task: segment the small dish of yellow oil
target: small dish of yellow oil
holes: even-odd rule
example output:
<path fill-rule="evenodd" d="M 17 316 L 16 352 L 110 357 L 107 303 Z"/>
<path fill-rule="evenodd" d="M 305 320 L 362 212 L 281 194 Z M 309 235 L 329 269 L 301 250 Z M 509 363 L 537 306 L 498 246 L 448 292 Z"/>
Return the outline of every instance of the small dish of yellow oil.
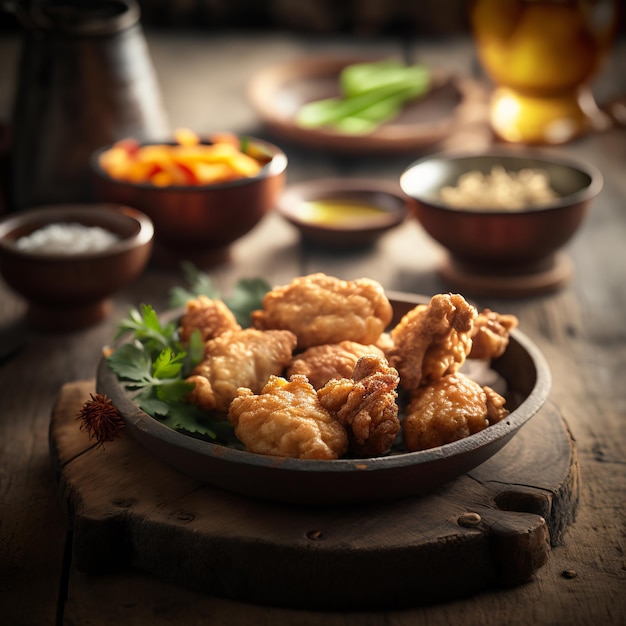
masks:
<path fill-rule="evenodd" d="M 298 215 L 302 220 L 316 224 L 341 227 L 342 226 L 352 227 L 363 222 L 387 220 L 390 213 L 378 204 L 354 198 L 329 198 L 317 200 L 303 201 L 297 208 Z"/>
<path fill-rule="evenodd" d="M 278 202 L 277 209 L 282 216 L 299 230 L 304 241 L 328 248 L 342 249 L 355 248 L 370 245 L 386 232 L 403 222 L 408 213 L 408 207 L 411 201 L 394 181 L 369 180 L 365 179 L 336 178 L 310 181 L 292 185 L 285 190 Z"/>

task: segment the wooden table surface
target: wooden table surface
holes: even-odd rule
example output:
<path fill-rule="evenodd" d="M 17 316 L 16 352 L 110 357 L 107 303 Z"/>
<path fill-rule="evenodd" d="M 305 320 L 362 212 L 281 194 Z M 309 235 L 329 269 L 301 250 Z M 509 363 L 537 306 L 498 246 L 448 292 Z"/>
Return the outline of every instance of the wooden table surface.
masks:
<path fill-rule="evenodd" d="M 0 362 L 0 622 L 12 626 L 26 625 L 189 624 L 311 626 L 480 624 L 609 625 L 626 623 L 626 517 L 624 512 L 626 439 L 626 130 L 622 128 L 588 136 L 553 151 L 589 160 L 603 171 L 605 183 L 582 229 L 566 249 L 576 268 L 573 282 L 555 294 L 519 299 L 481 298 L 478 304 L 519 316 L 521 329 L 542 349 L 554 374 L 551 400 L 563 414 L 577 445 L 581 476 L 580 500 L 576 520 L 531 581 L 511 589 L 491 591 L 460 601 L 410 609 L 369 612 L 308 612 L 234 602 L 184 589 L 136 570 L 91 577 L 77 571 L 72 560 L 72 539 L 52 468 L 47 437 L 51 410 L 63 384 L 94 378 L 101 348 L 111 340 L 117 323 L 131 307 L 147 301 L 162 311 L 167 305 L 169 287 L 183 282 L 179 272 L 150 269 L 131 287 L 116 296 L 113 315 L 103 323 L 83 331 L 56 335 L 28 331 L 15 351 Z M 199 131 L 228 130 L 265 135 L 246 98 L 246 86 L 253 73 L 270 63 L 311 53 L 398 52 L 395 41 L 306 40 L 287 35 L 179 34 L 149 33 L 150 47 L 173 126 L 188 126 Z M 226 292 L 239 277 L 263 276 L 274 285 L 288 282 L 295 276 L 319 270 L 345 279 L 366 276 L 380 281 L 386 289 L 431 295 L 448 289 L 436 274 L 443 252 L 412 220 L 386 235 L 373 250 L 349 254 L 328 254 L 301 247 L 297 233 L 276 215 L 269 215 L 259 226 L 233 246 L 231 260 L 210 273 L 215 285 Z M 349 158 L 284 143 L 289 160 L 288 183 L 333 175 L 357 175 L 395 180 L 404 167 L 421 154 Z M 471 41 L 460 39 L 416 42 L 414 57 L 470 76 L 475 67 Z M 600 101 L 626 95 L 626 41 L 620 41 L 595 85 Z M 0 281 L 0 340 L 5 348 L 20 336 L 24 303 Z M 17 40 L 7 35 L 0 42 L 0 115 L 8 114 L 16 71 Z M 375 586 L 377 573 L 364 571 L 362 585 Z"/>

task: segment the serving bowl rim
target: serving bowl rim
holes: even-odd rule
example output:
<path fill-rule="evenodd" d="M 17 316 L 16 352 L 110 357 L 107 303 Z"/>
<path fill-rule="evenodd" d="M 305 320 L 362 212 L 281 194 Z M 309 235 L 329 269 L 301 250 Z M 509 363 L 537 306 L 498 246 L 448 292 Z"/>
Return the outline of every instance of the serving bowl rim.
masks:
<path fill-rule="evenodd" d="M 590 200 L 599 194 L 603 187 L 604 181 L 601 170 L 591 162 L 575 157 L 549 154 L 538 151 L 509 151 L 505 149 L 494 149 L 482 152 L 461 151 L 453 152 L 438 152 L 417 159 L 404 168 L 400 176 L 400 185 L 404 193 L 414 200 L 418 205 L 451 214 L 480 217 L 491 216 L 510 219 L 520 219 L 523 215 L 544 213 L 566 209 Z M 564 196 L 559 195 L 557 200 L 541 205 L 525 208 L 521 210 L 454 207 L 433 197 L 427 197 L 422 194 L 409 191 L 406 181 L 411 172 L 426 163 L 444 161 L 457 162 L 475 159 L 486 159 L 494 161 L 494 166 L 498 162 L 509 162 L 515 160 L 535 161 L 539 169 L 542 165 L 555 165 L 572 169 L 589 177 L 589 184 L 579 190 Z"/>
<path fill-rule="evenodd" d="M 547 399 L 551 390 L 552 378 L 548 362 L 540 350 L 529 337 L 518 328 L 510 330 L 511 340 L 517 343 L 528 354 L 536 369 L 536 377 L 531 391 L 507 417 L 475 434 L 441 446 L 419 451 L 364 458 L 346 458 L 330 460 L 300 459 L 259 454 L 232 448 L 184 434 L 169 427 L 140 409 L 132 400 L 129 393 L 109 367 L 104 356 L 99 362 L 97 376 L 97 392 L 109 394 L 127 424 L 141 431 L 143 435 L 157 438 L 169 445 L 174 445 L 188 452 L 224 462 L 232 462 L 241 466 L 275 469 L 296 474 L 304 472 L 330 473 L 383 471 L 419 465 L 424 465 L 444 459 L 474 452 L 499 440 L 507 435 L 512 436 L 538 412 Z M 417 304 L 427 302 L 425 298 L 400 292 L 387 291 L 390 302 L 402 301 Z"/>
<path fill-rule="evenodd" d="M 385 230 L 401 223 L 409 214 L 409 206 L 413 200 L 402 191 L 397 182 L 389 180 L 380 180 L 357 177 L 346 178 L 338 177 L 331 177 L 297 182 L 286 187 L 276 204 L 276 209 L 279 214 L 293 224 L 306 229 L 328 232 L 363 232 Z M 296 200 L 303 202 L 328 198 L 334 198 L 334 194 L 341 194 L 347 196 L 383 195 L 393 199 L 397 206 L 389 210 L 376 201 L 372 203 L 381 208 L 381 216 L 364 218 L 345 224 L 319 223 L 301 218 L 298 213 Z"/>
<path fill-rule="evenodd" d="M 101 203 L 93 205 L 83 204 L 62 204 L 34 207 L 0 217 L 0 247 L 4 253 L 14 257 L 32 261 L 61 262 L 86 261 L 118 256 L 150 244 L 154 235 L 154 226 L 152 220 L 144 213 L 132 207 L 114 203 Z M 8 238 L 8 234 L 17 228 L 34 223 L 40 224 L 40 228 L 56 223 L 67 223 L 79 221 L 86 216 L 102 215 L 103 211 L 137 223 L 137 231 L 122 238 L 103 249 L 65 254 L 34 250 L 24 250 L 15 245 L 15 240 Z"/>
<path fill-rule="evenodd" d="M 100 155 L 114 146 L 115 142 L 101 147 L 92 152 L 89 161 L 93 173 L 101 178 L 114 184 L 140 190 L 152 191 L 156 193 L 166 191 L 174 191 L 184 193 L 196 193 L 200 192 L 235 188 L 245 186 L 257 181 L 263 180 L 280 175 L 285 172 L 288 164 L 288 159 L 284 150 L 276 144 L 262 139 L 247 135 L 237 135 L 238 138 L 246 138 L 249 142 L 269 149 L 270 159 L 255 176 L 246 176 L 222 182 L 202 185 L 189 185 L 173 184 L 160 187 L 147 182 L 135 182 L 117 179 L 109 175 L 101 166 L 99 162 Z M 138 142 L 139 146 L 158 145 L 178 145 L 172 140 L 147 140 Z M 214 142 L 202 141 L 205 145 L 210 145 Z"/>

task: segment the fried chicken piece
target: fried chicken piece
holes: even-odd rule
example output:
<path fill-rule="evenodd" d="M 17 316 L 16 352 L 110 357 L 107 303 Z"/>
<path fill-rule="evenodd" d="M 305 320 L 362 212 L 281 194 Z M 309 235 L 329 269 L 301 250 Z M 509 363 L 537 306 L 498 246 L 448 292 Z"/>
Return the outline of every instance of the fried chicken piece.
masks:
<path fill-rule="evenodd" d="M 287 376 L 301 374 L 306 376 L 315 389 L 320 389 L 332 378 L 350 378 L 359 358 L 368 354 L 384 357 L 383 351 L 373 344 L 365 345 L 350 341 L 343 341 L 337 344 L 328 344 L 311 347 L 294 357 L 291 364 L 287 370 Z"/>
<path fill-rule="evenodd" d="M 267 455 L 305 459 L 323 459 L 332 460 L 340 458 L 347 450 L 348 438 L 344 427 L 337 421 L 321 406 L 314 388 L 307 380 L 305 376 L 295 375 L 288 381 L 282 377 L 271 376 L 259 395 L 255 395 L 250 389 L 240 388 L 230 406 L 227 419 L 234 427 L 235 436 L 244 444 L 247 451 Z"/>
<path fill-rule="evenodd" d="M 232 312 L 223 301 L 211 299 L 204 295 L 199 295 L 198 297 L 187 302 L 186 311 L 180 320 L 179 331 L 180 340 L 184 344 L 188 343 L 194 330 L 200 329 L 202 340 L 205 342 L 227 331 L 242 329 Z"/>
<path fill-rule="evenodd" d="M 195 383 L 195 387 L 188 397 L 189 402 L 196 404 L 206 411 L 216 411 L 226 413 L 231 402 L 236 396 L 238 387 L 246 387 L 257 393 L 263 388 L 270 376 L 281 374 L 290 362 L 296 343 L 296 336 L 289 331 L 262 331 L 254 329 L 243 329 L 224 332 L 206 343 L 204 360 L 196 366 L 187 381 Z"/>
<path fill-rule="evenodd" d="M 407 313 L 390 332 L 394 346 L 386 353 L 390 364 L 398 370 L 400 377 L 400 384 L 404 389 L 412 390 L 435 381 L 458 370 L 464 362 L 471 349 L 470 335 L 477 312 L 460 294 L 438 294 L 432 297 L 429 304 L 419 305 Z"/>
<path fill-rule="evenodd" d="M 487 418 L 490 425 L 497 423 L 509 415 L 509 410 L 505 407 L 506 399 L 492 388 L 484 384 L 482 388 L 486 395 L 487 409 Z"/>
<path fill-rule="evenodd" d="M 394 346 L 393 341 L 389 332 L 383 332 L 377 340 L 375 345 L 382 350 L 385 356 L 389 350 Z"/>
<path fill-rule="evenodd" d="M 392 307 L 379 282 L 364 278 L 346 281 L 320 273 L 296 278 L 288 285 L 276 287 L 264 296 L 262 309 L 252 312 L 252 325 L 259 329 L 289 329 L 298 337 L 298 349 L 303 350 L 314 345 L 333 344 L 346 340 L 367 344 L 375 343 L 392 318 Z"/>
<path fill-rule="evenodd" d="M 350 455 L 358 457 L 370 457 L 383 455 L 390 449 L 400 429 L 400 423 L 398 418 L 397 389 L 399 378 L 396 370 L 388 366 L 385 358 L 374 355 L 360 357 L 355 366 L 351 378 L 332 379 L 325 386 L 318 390 L 318 395 L 321 405 L 326 408 L 348 431 Z"/>
<path fill-rule="evenodd" d="M 470 334 L 472 341 L 472 347 L 468 357 L 474 359 L 489 359 L 496 358 L 502 355 L 508 346 L 510 331 L 518 325 L 518 319 L 515 315 L 500 314 L 489 309 L 485 308 L 475 319 L 473 329 Z"/>
<path fill-rule="evenodd" d="M 428 449 L 456 441 L 478 432 L 504 418 L 510 412 L 504 407 L 505 399 L 490 388 L 481 386 L 460 372 L 442 378 L 429 385 L 421 387 L 414 391 L 406 410 L 406 416 L 402 423 L 405 444 L 408 451 L 415 451 Z"/>

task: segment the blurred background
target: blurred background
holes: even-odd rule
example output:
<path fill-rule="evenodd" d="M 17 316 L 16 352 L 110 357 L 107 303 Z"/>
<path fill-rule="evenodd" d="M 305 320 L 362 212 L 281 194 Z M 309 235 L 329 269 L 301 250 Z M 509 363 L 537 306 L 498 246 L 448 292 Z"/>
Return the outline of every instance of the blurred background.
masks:
<path fill-rule="evenodd" d="M 312 34 L 345 34 L 360 36 L 406 33 L 414 37 L 469 34 L 468 0 L 240 0 L 139 0 L 144 26 L 169 29 L 184 28 L 199 29 L 211 31 L 223 29 L 277 29 Z M 4 0 L 0 4 L 4 9 L 0 14 L 0 31 L 5 34 L 15 32 L 19 27 L 12 8 L 29 2 Z M 619 29 L 620 34 L 626 34 L 626 12 L 622 10 Z"/>
<path fill-rule="evenodd" d="M 213 30 L 228 28 L 275 29 L 286 29 L 304 33 L 346 33 L 358 35 L 378 34 L 402 31 L 418 35 L 456 34 L 468 31 L 467 0 L 339 0 L 140 0 L 144 25 L 168 28 L 199 28 Z M 5 32 L 11 32 L 19 27 L 12 12 L 5 10 L 0 16 L 0 27 Z M 5 2 L 5 9 L 20 2 Z"/>
<path fill-rule="evenodd" d="M 288 38 L 294 36 L 318 42 L 356 41 L 365 48 L 369 41 L 405 42 L 414 48 L 422 42 L 433 42 L 444 51 L 447 40 L 471 39 L 469 0 L 343 0 L 139 0 L 141 23 L 149 41 L 152 34 L 162 38 L 188 34 L 191 41 L 207 40 L 207 36 L 241 32 L 243 38 L 261 33 L 279 33 Z M 17 83 L 21 25 L 16 14 L 28 6 L 37 4 L 38 0 L 0 0 L 0 199 L 0 212 L 6 209 L 7 167 L 10 150 L 9 130 Z M 599 76 L 594 86 L 599 101 L 619 99 L 624 110 L 624 87 Z M 463 60 L 465 67 L 454 68 L 458 73 L 489 80 L 474 50 L 472 58 Z M 170 47 L 162 48 L 171 52 L 155 51 L 160 70 L 172 66 L 176 61 L 170 57 L 172 50 L 184 55 L 185 45 Z M 623 49 L 626 36 L 626 12 L 622 7 L 617 26 L 616 48 Z M 180 123 L 174 106 L 167 102 L 172 123 Z M 612 62 L 624 65 L 624 53 Z M 169 71 L 170 79 L 175 76 L 175 71 Z"/>

